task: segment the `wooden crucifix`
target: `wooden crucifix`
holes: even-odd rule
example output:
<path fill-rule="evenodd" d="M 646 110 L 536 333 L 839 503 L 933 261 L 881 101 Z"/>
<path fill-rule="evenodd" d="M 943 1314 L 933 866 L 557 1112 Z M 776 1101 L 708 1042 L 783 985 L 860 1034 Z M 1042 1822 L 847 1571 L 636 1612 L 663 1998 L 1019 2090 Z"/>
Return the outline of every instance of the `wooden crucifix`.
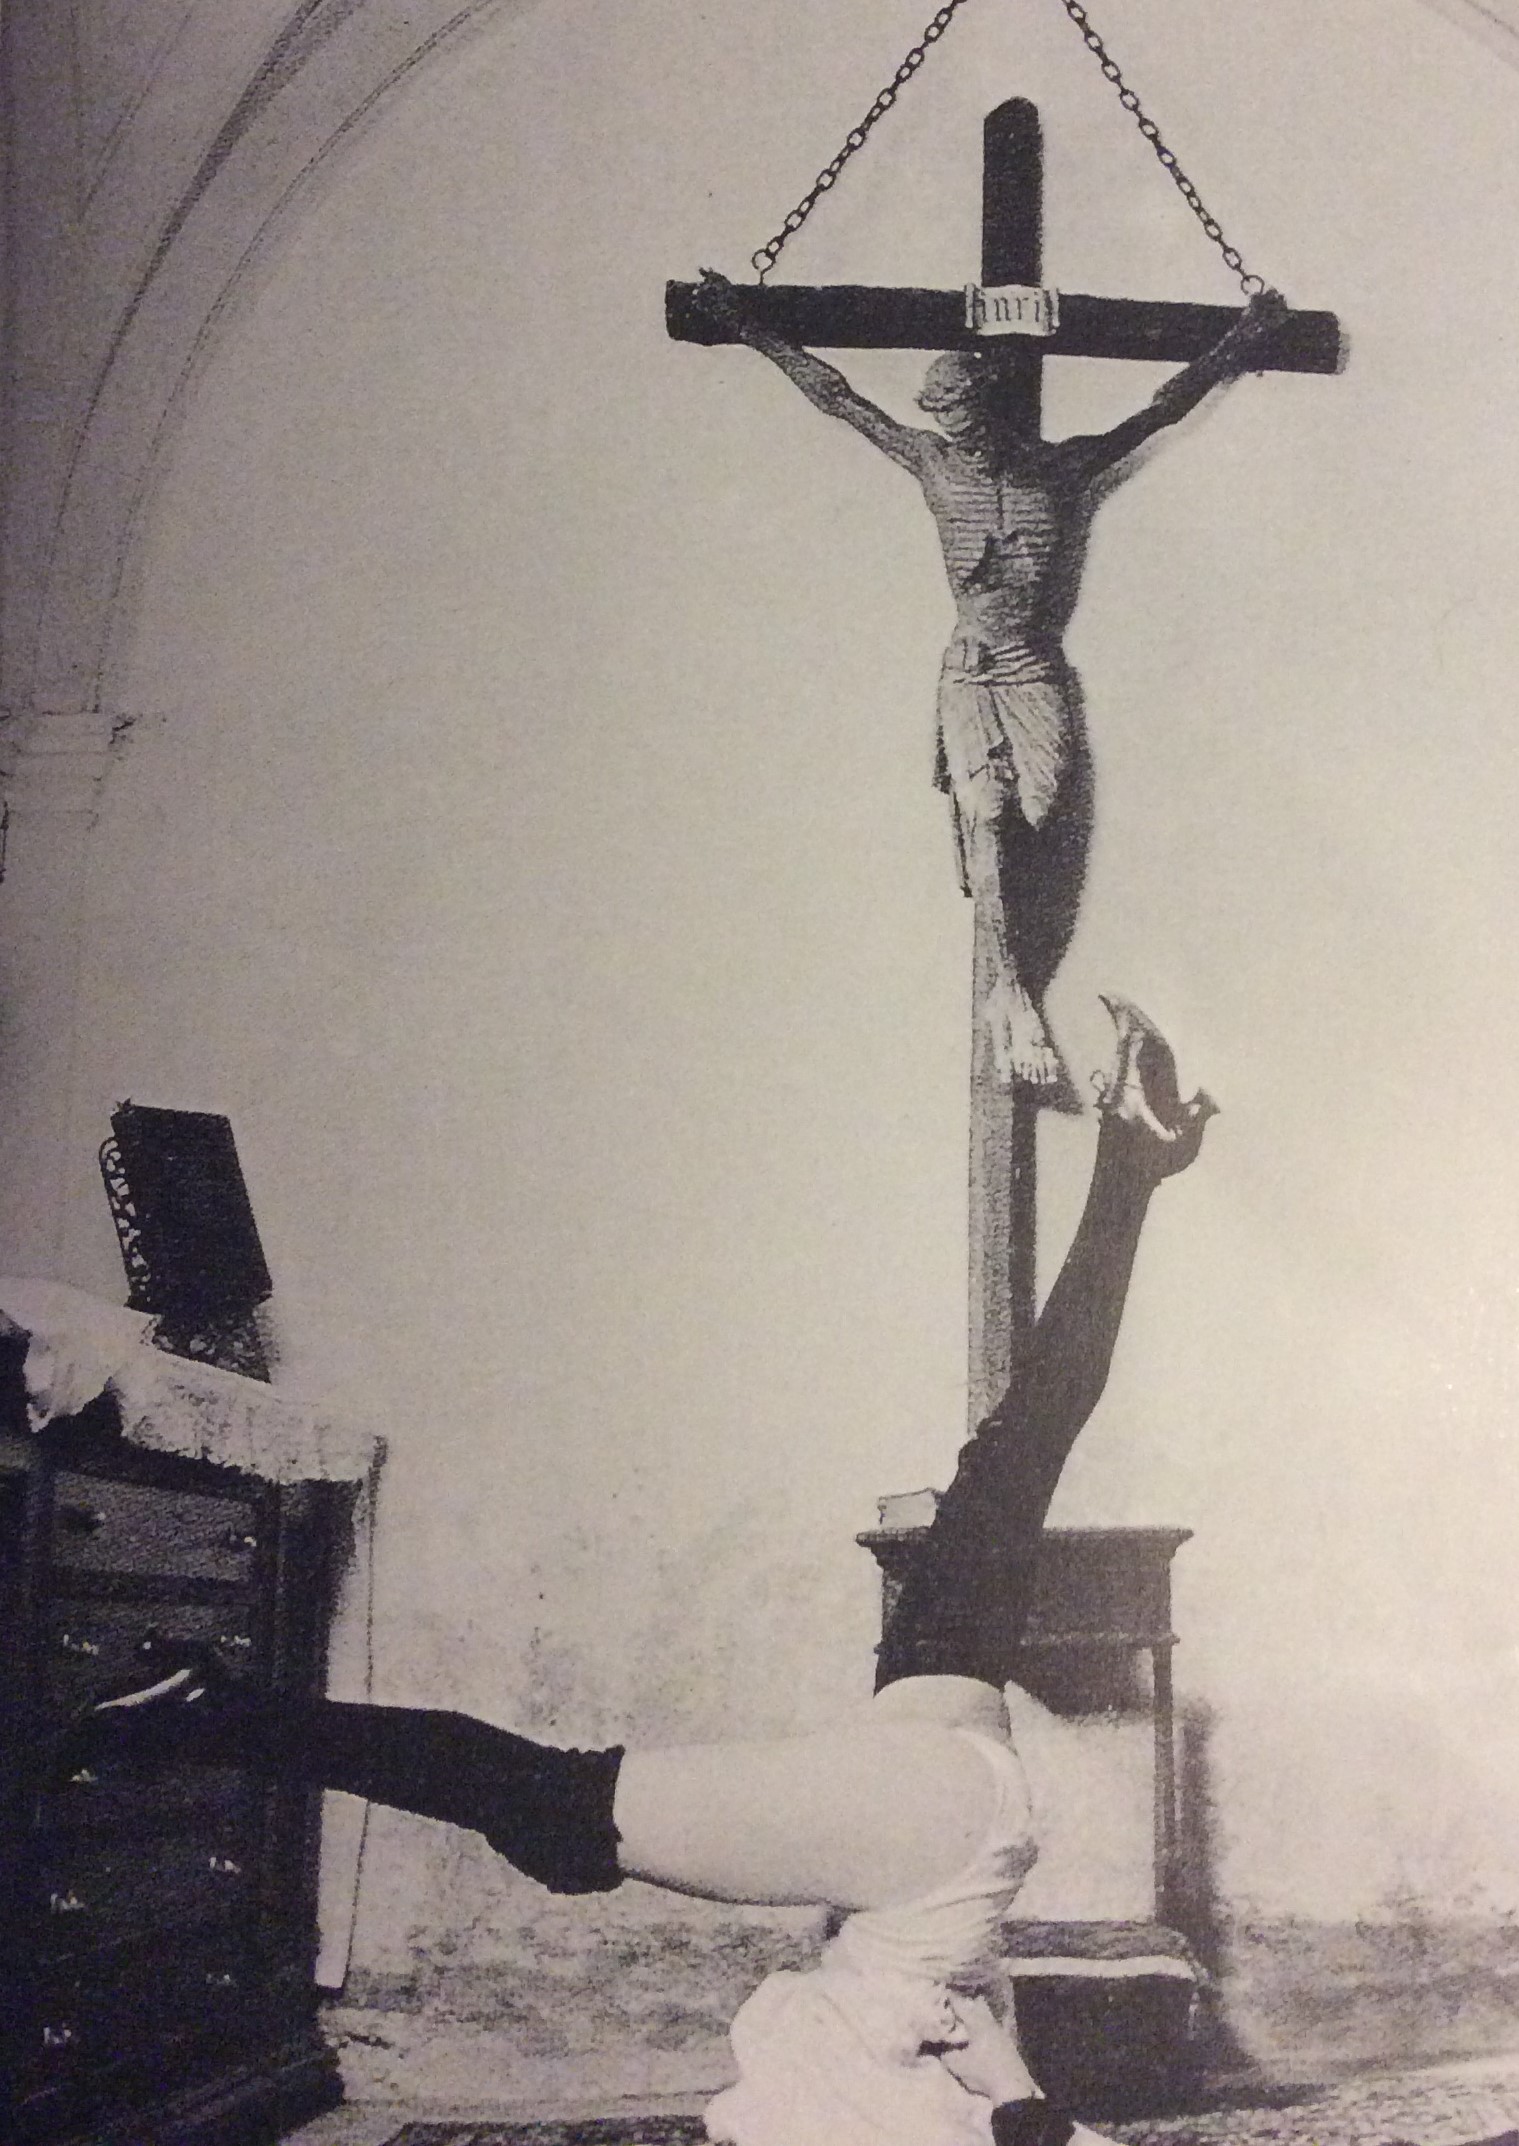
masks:
<path fill-rule="evenodd" d="M 1042 1000 L 1074 928 L 1091 822 L 1079 689 L 1059 648 L 1079 578 L 1086 525 L 1102 474 L 1234 371 L 1335 372 L 1339 364 L 1337 319 L 1258 300 L 1248 309 L 1090 297 L 1042 288 L 1042 146 L 1037 108 L 1014 98 L 990 113 L 984 127 L 981 283 L 961 290 L 848 286 L 733 287 L 720 278 L 667 285 L 667 328 L 676 339 L 712 344 L 745 340 L 774 360 L 816 404 L 852 424 L 919 479 L 936 519 L 960 616 L 940 683 L 940 781 L 951 793 L 964 887 L 976 900 L 970 1152 L 969 1410 L 974 1426 L 1007 1386 L 1015 1341 L 1035 1317 L 1037 1113 L 1069 1093 L 1066 1074 L 1043 1022 Z M 1144 410 L 1108 434 L 1053 444 L 1040 438 L 1042 363 L 1047 356 L 1153 359 L 1187 365 Z M 940 352 L 919 402 L 940 423 L 936 433 L 901 425 L 856 394 L 839 373 L 810 354 L 816 347 L 921 349 Z"/>

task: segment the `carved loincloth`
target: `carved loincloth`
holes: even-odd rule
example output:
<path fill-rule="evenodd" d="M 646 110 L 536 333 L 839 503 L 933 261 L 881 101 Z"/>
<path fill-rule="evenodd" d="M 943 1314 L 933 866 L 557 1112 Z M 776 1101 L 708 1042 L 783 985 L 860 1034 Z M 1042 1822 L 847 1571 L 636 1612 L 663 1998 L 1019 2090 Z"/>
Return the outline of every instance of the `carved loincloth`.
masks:
<path fill-rule="evenodd" d="M 965 825 L 1001 817 L 1011 805 L 1030 828 L 1039 829 L 1049 814 L 1072 759 L 1075 716 L 1073 682 L 1061 655 L 1020 645 L 997 647 L 972 630 L 961 630 L 951 640 L 944 659 L 938 688 L 935 780 L 953 799 L 963 881 Z"/>

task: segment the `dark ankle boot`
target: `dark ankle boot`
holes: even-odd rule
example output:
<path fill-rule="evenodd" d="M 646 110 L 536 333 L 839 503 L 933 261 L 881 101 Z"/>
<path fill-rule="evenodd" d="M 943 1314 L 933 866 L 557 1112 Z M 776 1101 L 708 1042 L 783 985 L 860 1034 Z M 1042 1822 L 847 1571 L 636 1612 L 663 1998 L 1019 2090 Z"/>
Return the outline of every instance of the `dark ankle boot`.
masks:
<path fill-rule="evenodd" d="M 151 1774 L 175 1764 L 239 1765 L 256 1746 L 268 1712 L 264 1702 L 228 1670 L 211 1647 L 149 1635 L 136 1650 L 142 1666 L 139 1675 L 102 1693 L 68 1726 L 55 1749 L 50 1775 L 58 1786 L 82 1770 L 106 1769 Z"/>

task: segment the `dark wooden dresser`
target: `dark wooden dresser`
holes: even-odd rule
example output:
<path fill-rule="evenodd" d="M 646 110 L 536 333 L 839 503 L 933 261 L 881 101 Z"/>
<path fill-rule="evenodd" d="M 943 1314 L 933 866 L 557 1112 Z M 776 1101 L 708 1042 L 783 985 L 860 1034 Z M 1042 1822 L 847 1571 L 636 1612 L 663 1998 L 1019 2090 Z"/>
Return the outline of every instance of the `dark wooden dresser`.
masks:
<path fill-rule="evenodd" d="M 317 1801 L 303 1790 L 269 1787 L 236 1770 L 193 1770 L 139 1782 L 84 1774 L 51 1786 L 46 1757 L 53 1733 L 92 1692 L 138 1667 L 133 1653 L 148 1632 L 209 1641 L 242 1671 L 272 1688 L 315 1690 L 321 1677 L 335 1497 L 332 1485 L 274 1486 L 228 1468 L 151 1453 L 123 1442 L 109 1399 L 36 1435 L 25 1424 L 19 1378 L 7 1366 L 0 1420 L 0 1870 L 1 2136 L 9 2146 L 216 2146 L 263 2139 L 340 2098 L 336 2068 L 317 2031 L 314 1982 Z"/>

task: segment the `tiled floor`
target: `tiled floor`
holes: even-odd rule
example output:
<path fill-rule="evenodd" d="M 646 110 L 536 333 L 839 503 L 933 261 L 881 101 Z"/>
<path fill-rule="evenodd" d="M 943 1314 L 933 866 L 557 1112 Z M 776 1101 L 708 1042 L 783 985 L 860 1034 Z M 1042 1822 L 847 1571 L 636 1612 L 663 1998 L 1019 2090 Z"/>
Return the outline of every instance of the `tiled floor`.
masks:
<path fill-rule="evenodd" d="M 1519 2055 L 1411 2072 L 1369 2074 L 1319 2090 L 1308 2088 L 1256 2099 L 1257 2104 L 1114 2127 L 1107 2134 L 1125 2146 L 1471 2146 L 1471 2142 L 1504 2140 L 1506 2146 L 1519 2146 Z M 604 2101 L 595 2108 L 454 2109 L 368 2104 L 343 2108 L 293 2133 L 286 2146 L 384 2146 L 409 2120 L 490 2119 L 513 2115 L 524 2120 L 613 2113 Z M 666 2101 L 657 2105 L 641 2103 L 627 2114 L 694 2113 L 698 2103 Z"/>

